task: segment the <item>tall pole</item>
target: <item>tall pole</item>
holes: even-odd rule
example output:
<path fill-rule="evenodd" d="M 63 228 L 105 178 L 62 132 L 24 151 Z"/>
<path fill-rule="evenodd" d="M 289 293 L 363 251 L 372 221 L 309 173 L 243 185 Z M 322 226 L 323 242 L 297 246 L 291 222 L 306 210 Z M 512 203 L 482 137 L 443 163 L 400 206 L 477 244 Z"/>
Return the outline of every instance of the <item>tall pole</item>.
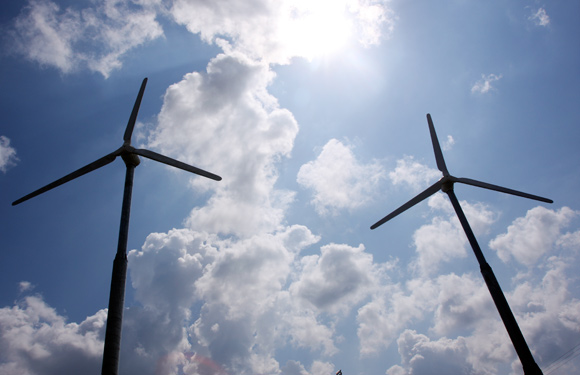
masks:
<path fill-rule="evenodd" d="M 477 259 L 479 263 L 481 272 L 494 302 L 523 367 L 524 374 L 529 375 L 543 375 L 542 371 L 536 363 L 532 355 L 521 331 L 496 278 L 490 266 L 486 261 L 473 232 L 454 192 L 452 183 L 447 183 L 442 186 L 442 190 L 447 193 Z"/>
<path fill-rule="evenodd" d="M 102 368 L 102 375 L 117 375 L 120 356 L 120 350 L 122 323 L 123 316 L 125 292 L 127 268 L 127 247 L 132 193 L 134 172 L 136 167 L 140 162 L 137 155 L 129 153 L 122 153 L 122 157 L 126 165 L 126 175 L 124 189 L 119 235 L 117 251 L 113 266 L 105 339 Z"/>

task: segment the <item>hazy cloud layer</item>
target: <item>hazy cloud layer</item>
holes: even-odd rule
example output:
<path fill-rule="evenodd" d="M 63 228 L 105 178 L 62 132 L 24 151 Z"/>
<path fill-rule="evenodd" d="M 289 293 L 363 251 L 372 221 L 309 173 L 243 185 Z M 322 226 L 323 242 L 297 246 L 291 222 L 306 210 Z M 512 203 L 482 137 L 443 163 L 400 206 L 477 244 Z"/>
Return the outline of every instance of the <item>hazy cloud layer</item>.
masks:
<path fill-rule="evenodd" d="M 337 34 L 345 38 L 353 36 L 364 45 L 378 44 L 385 31 L 390 34 L 395 20 L 385 1 L 352 0 L 322 1 L 287 0 L 283 1 L 261 0 L 245 3 L 229 0 L 214 2 L 195 0 L 178 0 L 171 6 L 171 12 L 176 22 L 183 24 L 193 33 L 199 33 L 204 41 L 218 43 L 226 50 L 231 48 L 253 58 L 257 58 L 268 63 L 288 63 L 292 57 L 301 57 L 312 58 L 317 49 L 325 49 L 327 45 L 335 42 Z"/>
<path fill-rule="evenodd" d="M 342 42 L 347 43 L 353 37 L 366 46 L 378 44 L 383 36 L 391 33 L 395 18 L 385 1 L 347 0 L 338 1 L 266 0 L 247 2 L 224 0 L 210 2 L 198 0 L 133 0 L 129 2 L 118 0 L 97 0 L 87 7 L 71 6 L 64 8 L 49 0 L 29 0 L 10 31 L 13 48 L 28 59 L 44 66 L 54 67 L 65 73 L 86 69 L 100 73 L 105 77 L 121 67 L 124 55 L 131 49 L 162 36 L 164 32 L 159 19 L 184 25 L 193 33 L 198 34 L 207 42 L 219 44 L 227 53 L 235 51 L 266 63 L 288 63 L 292 57 L 312 58 L 321 48 L 325 48 L 339 40 L 335 37 L 343 32 Z M 330 23 L 333 19 L 341 22 Z"/>

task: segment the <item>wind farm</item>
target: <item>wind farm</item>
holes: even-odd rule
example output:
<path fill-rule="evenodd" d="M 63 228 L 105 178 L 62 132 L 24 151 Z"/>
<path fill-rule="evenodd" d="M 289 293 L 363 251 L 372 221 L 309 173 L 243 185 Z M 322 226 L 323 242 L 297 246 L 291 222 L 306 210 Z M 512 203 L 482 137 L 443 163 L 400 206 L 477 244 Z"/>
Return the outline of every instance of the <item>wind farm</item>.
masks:
<path fill-rule="evenodd" d="M 39 195 L 111 163 L 120 155 L 126 166 L 126 172 L 117 251 L 113 265 L 108 313 L 103 356 L 102 374 L 117 374 L 119 365 L 121 336 L 127 269 L 127 246 L 134 172 L 136 167 L 140 164 L 140 156 L 180 169 L 217 181 L 221 180 L 220 176 L 146 149 L 136 149 L 130 144 L 140 106 L 147 82 L 147 77 L 142 82 L 123 137 L 123 144 L 120 148 L 73 172 L 13 202 L 13 206 L 17 205 Z"/>
<path fill-rule="evenodd" d="M 427 113 L 427 119 L 437 167 L 443 174 L 442 178 L 419 194 L 371 226 L 371 230 L 375 229 L 434 194 L 440 190 L 447 194 L 452 204 L 480 266 L 480 270 L 494 302 L 519 358 L 526 375 L 541 375 L 542 371 L 536 363 L 528 346 L 491 267 L 487 262 L 458 200 L 454 192 L 454 183 L 461 183 L 531 199 L 547 203 L 554 203 L 551 199 L 546 198 L 472 179 L 454 177 L 448 171 L 434 126 L 431 115 Z"/>
<path fill-rule="evenodd" d="M 580 374 L 580 146 L 578 119 L 580 51 L 578 47 L 580 2 L 494 1 L 195 1 L 105 1 L 28 0 L 3 2 L 0 107 L 0 303 L 0 374 L 101 374 L 108 316 L 112 265 L 118 245 L 126 169 L 135 167 L 126 253 L 127 262 L 118 371 L 122 375 L 231 375 L 235 374 L 334 375 L 341 368 L 343 375 L 523 374 L 522 365 L 472 253 L 472 248 L 445 189 L 452 186 L 481 250 L 492 269 L 536 363 L 545 375 Z M 220 183 L 143 156 L 147 149 L 224 177 Z M 435 193 L 374 231 L 368 227 L 435 183 Z M 431 113 L 449 177 L 438 170 L 425 115 Z M 553 205 L 470 184 L 469 179 L 553 199 Z M 124 134 L 144 76 L 148 79 L 129 143 L 125 144 Z M 74 171 L 73 179 L 13 207 L 12 202 Z"/>

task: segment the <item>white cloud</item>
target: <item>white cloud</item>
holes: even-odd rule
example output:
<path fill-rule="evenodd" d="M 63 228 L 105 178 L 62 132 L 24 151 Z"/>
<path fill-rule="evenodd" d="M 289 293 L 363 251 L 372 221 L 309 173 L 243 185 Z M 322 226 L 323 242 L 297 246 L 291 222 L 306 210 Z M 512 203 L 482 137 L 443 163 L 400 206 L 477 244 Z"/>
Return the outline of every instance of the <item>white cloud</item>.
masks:
<path fill-rule="evenodd" d="M 352 210 L 371 202 L 377 192 L 379 183 L 385 174 L 383 168 L 376 160 L 369 164 L 362 164 L 356 158 L 351 148 L 336 139 L 331 139 L 323 148 L 317 159 L 301 166 L 297 176 L 297 180 L 299 184 L 314 191 L 312 202 L 320 215 L 337 214 L 339 210 L 344 209 Z"/>
<path fill-rule="evenodd" d="M 121 67 L 123 56 L 131 49 L 162 36 L 163 30 L 157 18 L 161 16 L 169 20 L 186 26 L 189 31 L 195 34 L 199 33 L 204 42 L 219 44 L 227 53 L 235 51 L 266 63 L 288 63 L 292 57 L 312 58 L 321 51 L 331 52 L 354 37 L 365 46 L 379 44 L 382 37 L 391 34 L 395 18 L 385 1 L 351 0 L 334 1 L 322 0 L 311 1 L 293 0 L 280 1 L 264 0 L 245 2 L 227 0 L 210 2 L 199 0 L 134 0 L 130 2 L 118 0 L 97 0 L 89 7 L 80 10 L 73 6 L 63 9 L 51 0 L 31 0 L 16 20 L 12 32 L 15 48 L 27 58 L 42 65 L 54 67 L 65 73 L 84 68 L 100 73 L 105 77 Z"/>
<path fill-rule="evenodd" d="M 363 348 L 372 351 L 388 342 L 405 327 L 434 313 L 431 327 L 423 335 L 409 330 L 402 333 L 398 341 L 401 362 L 388 369 L 387 374 L 410 374 L 429 373 L 429 366 L 450 366 L 450 374 L 472 373 L 491 374 L 497 373 L 499 368 L 511 367 L 513 373 L 521 372 L 521 367 L 483 281 L 478 272 L 474 275 L 439 275 L 436 279 L 420 278 L 407 282 L 405 289 L 393 293 L 389 298 L 390 302 L 376 308 L 378 300 L 374 300 L 375 322 L 380 329 L 374 331 L 367 329 L 369 341 Z M 553 211 L 538 207 L 529 211 L 526 217 L 516 219 L 514 227 L 529 228 L 521 231 L 518 241 L 535 231 L 539 237 L 549 237 L 544 253 L 548 255 L 539 266 L 515 277 L 512 285 L 503 285 L 504 292 L 519 325 L 539 365 L 543 368 L 575 345 L 580 328 L 580 301 L 573 296 L 571 280 L 575 278 L 575 266 L 578 261 L 578 231 L 561 235 L 560 230 L 575 214 L 569 208 Z M 372 322 L 370 304 L 359 310 L 359 319 L 363 311 L 368 322 Z M 576 364 L 567 362 L 564 372 L 573 373 L 579 371 Z M 553 250 L 560 246 L 568 251 L 555 254 Z M 395 314 L 396 310 L 404 308 L 404 314 Z M 423 298 L 415 298 L 418 292 L 424 293 Z M 359 337 L 361 330 L 367 325 L 361 324 L 359 328 Z M 361 345 L 365 342 L 361 336 Z"/>
<path fill-rule="evenodd" d="M 432 169 L 414 160 L 413 156 L 406 156 L 402 159 L 397 160 L 397 165 L 395 169 L 389 173 L 389 177 L 394 185 L 407 184 L 415 190 L 419 190 L 428 186 L 441 177 L 441 172 L 435 169 Z"/>
<path fill-rule="evenodd" d="M 247 313 L 244 312 L 250 310 L 251 305 L 254 309 L 262 304 L 272 295 L 283 288 L 290 274 L 292 261 L 302 246 L 310 245 L 318 240 L 306 227 L 294 226 L 281 233 L 260 235 L 238 242 L 224 242 L 218 258 L 215 262 L 208 266 L 206 272 L 196 283 L 196 287 L 200 296 L 207 301 L 211 301 L 227 307 L 227 316 L 234 318 Z M 303 238 L 300 243 L 299 247 L 294 246 L 296 252 L 292 251 L 292 247 L 285 247 L 287 237 L 296 237 L 296 235 Z M 243 290 L 239 289 L 244 284 Z"/>
<path fill-rule="evenodd" d="M 580 231 L 578 231 L 571 233 L 567 233 L 563 235 L 557 240 L 556 244 L 564 248 L 580 248 Z"/>
<path fill-rule="evenodd" d="M 445 217 L 437 216 L 433 218 L 430 224 L 423 225 L 414 232 L 413 239 L 417 254 L 416 258 L 411 265 L 423 275 L 432 274 L 438 270 L 438 265 L 442 262 L 448 262 L 456 258 L 464 258 L 467 254 L 465 248 L 467 239 L 463 229 L 458 220 L 450 202 L 444 194 L 438 192 L 428 200 L 429 206 L 434 210 L 444 211 Z M 496 219 L 496 215 L 486 206 L 480 203 L 472 204 L 462 200 L 460 203 L 472 229 L 476 235 L 485 233 Z"/>
<path fill-rule="evenodd" d="M 484 94 L 490 91 L 496 89 L 491 84 L 498 81 L 502 78 L 502 75 L 489 74 L 489 75 L 482 74 L 482 78 L 473 85 L 471 89 L 471 93 L 477 93 Z"/>
<path fill-rule="evenodd" d="M 10 146 L 10 139 L 2 135 L 0 138 L 0 171 L 6 173 L 9 167 L 15 165 L 18 160 L 16 156 L 16 150 Z"/>
<path fill-rule="evenodd" d="M 351 307 L 364 299 L 378 286 L 380 279 L 380 271 L 373 263 L 373 258 L 371 254 L 364 252 L 364 246 L 360 245 L 355 248 L 347 245 L 331 244 L 321 247 L 321 255 L 306 256 L 301 259 L 301 277 L 290 286 L 290 291 L 298 297 L 318 309 L 335 313 L 342 313 L 350 311 Z"/>
<path fill-rule="evenodd" d="M 446 220 L 440 217 L 435 217 L 430 224 L 424 225 L 415 231 L 413 239 L 418 255 L 413 267 L 418 269 L 421 274 L 431 274 L 437 271 L 440 262 L 447 262 L 455 258 L 462 258 L 466 256 L 465 245 L 467 241 L 460 228 L 452 221 Z"/>
<path fill-rule="evenodd" d="M 439 290 L 434 318 L 434 324 L 432 328 L 435 333 L 443 336 L 478 327 L 484 321 L 496 316 L 495 308 L 488 290 L 478 272 L 474 275 L 466 274 L 459 276 L 453 273 L 445 275 L 442 275 L 437 278 L 437 283 Z"/>
<path fill-rule="evenodd" d="M 445 151 L 451 150 L 451 149 L 455 143 L 455 142 L 454 138 L 450 135 L 448 135 L 446 140 L 442 146 L 442 149 Z"/>
<path fill-rule="evenodd" d="M 425 335 L 408 329 L 403 332 L 397 341 L 401 362 L 388 370 L 387 374 L 413 374 L 432 373 L 433 366 L 440 368 L 449 367 L 446 374 L 461 374 L 465 373 L 490 374 L 498 373 L 498 368 L 511 366 L 513 373 L 521 373 L 521 366 L 487 289 L 479 275 L 450 275 L 438 276 L 435 281 L 415 280 L 413 286 L 409 287 L 408 308 L 415 309 L 414 320 L 405 315 L 384 314 L 384 321 L 377 321 L 377 327 L 381 327 L 375 335 L 385 331 L 385 325 L 396 328 L 390 332 L 391 336 L 434 309 L 433 325 Z M 546 271 L 539 279 L 529 274 L 511 291 L 506 292 L 507 299 L 537 363 L 543 368 L 575 345 L 580 328 L 580 301 L 576 298 L 571 298 L 569 280 L 574 271 L 571 262 L 554 256 L 546 267 Z M 417 290 L 426 288 L 432 297 L 424 300 L 411 298 Z M 575 373 L 579 369 L 572 363 L 568 363 L 563 373 Z M 395 299 L 393 305 L 395 310 L 401 300 Z M 577 256 L 572 263 L 577 262 Z"/>
<path fill-rule="evenodd" d="M 31 290 L 34 289 L 35 286 L 31 283 L 27 281 L 21 281 L 19 284 L 19 289 L 20 293 L 26 292 Z"/>
<path fill-rule="evenodd" d="M 387 375 L 413 375 L 432 374 L 435 368 L 438 373 L 454 375 L 464 374 L 483 375 L 490 375 L 495 373 L 480 364 L 474 363 L 468 340 L 460 336 L 455 339 L 451 339 L 444 337 L 434 340 L 425 335 L 420 334 L 413 330 L 407 330 L 402 333 L 397 342 L 402 361 L 402 366 L 396 365 L 387 370 Z"/>
<path fill-rule="evenodd" d="M 198 177 L 192 179 L 193 186 L 202 190 L 214 189 L 215 193 L 206 206 L 193 209 L 188 220 L 189 226 L 212 233 L 234 234 L 243 236 L 275 230 L 280 224 L 287 204 L 293 200 L 293 192 L 273 189 L 277 178 L 276 162 L 281 158 L 289 156 L 299 127 L 290 112 L 279 107 L 276 99 L 267 92 L 267 87 L 274 75 L 267 65 L 251 61 L 239 54 L 227 55 L 221 54 L 210 61 L 206 73 L 191 73 L 186 75 L 183 80 L 169 87 L 165 94 L 163 106 L 158 117 L 158 126 L 150 138 L 148 146 L 159 149 L 164 153 L 222 176 L 224 180 L 217 182 Z"/>
<path fill-rule="evenodd" d="M 350 0 L 329 1 L 325 0 L 287 0 L 283 1 L 263 0 L 248 2 L 231 1 L 209 2 L 197 0 L 179 0 L 174 2 L 171 12 L 176 22 L 183 24 L 193 33 L 200 33 L 203 40 L 220 44 L 226 52 L 230 48 L 253 58 L 257 58 L 268 63 L 288 63 L 292 57 L 312 58 L 320 51 L 331 49 L 333 45 L 345 43 L 350 35 L 348 30 L 352 29 L 355 37 L 364 45 L 378 44 L 382 36 L 390 34 L 395 19 L 386 1 Z"/>
<path fill-rule="evenodd" d="M 362 356 L 371 356 L 389 347 L 392 341 L 396 339 L 400 331 L 410 324 L 423 318 L 426 311 L 432 310 L 435 305 L 438 292 L 436 283 L 427 279 L 411 279 L 403 285 L 384 285 L 382 293 L 377 293 L 372 300 L 359 309 L 357 315 L 358 328 L 357 333 L 360 343 L 360 352 Z"/>
<path fill-rule="evenodd" d="M 533 21 L 536 25 L 546 27 L 550 24 L 550 18 L 544 8 L 539 8 L 539 9 L 529 17 L 529 20 Z"/>
<path fill-rule="evenodd" d="M 528 211 L 525 217 L 516 219 L 507 229 L 506 233 L 498 235 L 496 238 L 490 241 L 489 246 L 496 251 L 498 255 L 504 262 L 508 262 L 512 257 L 519 262 L 529 267 L 533 266 L 543 255 L 548 253 L 554 248 L 554 244 L 559 241 L 565 241 L 571 237 L 563 237 L 561 232 L 578 213 L 565 206 L 557 211 L 538 206 Z"/>
<path fill-rule="evenodd" d="M 336 350 L 333 339 L 334 329 L 318 321 L 318 313 L 309 308 L 300 308 L 296 300 L 288 291 L 289 279 L 304 277 L 296 263 L 301 250 L 320 240 L 303 226 L 296 225 L 272 234 L 263 233 L 243 240 L 223 240 L 215 236 L 184 229 L 150 235 L 140 251 L 133 250 L 129 254 L 129 265 L 137 299 L 144 304 L 144 312 L 135 311 L 135 318 L 128 317 L 129 325 L 146 322 L 147 330 L 130 333 L 126 341 L 129 347 L 137 347 L 142 358 L 156 358 L 168 352 L 174 353 L 176 364 L 192 362 L 179 353 L 192 350 L 208 357 L 230 371 L 237 372 L 267 373 L 278 370 L 279 366 L 274 357 L 275 350 L 288 344 L 332 355 Z M 195 305 L 202 305 L 198 313 L 191 315 Z"/>
<path fill-rule="evenodd" d="M 361 355 L 368 356 L 379 353 L 390 345 L 404 329 L 427 318 L 433 320 L 433 326 L 429 329 L 439 335 L 449 335 L 479 326 L 483 320 L 496 317 L 493 303 L 482 280 L 469 274 L 459 276 L 452 273 L 447 275 L 441 275 L 434 279 L 424 278 L 409 279 L 403 286 L 399 285 L 384 286 L 384 291 L 382 295 L 376 295 L 373 299 L 358 310 L 357 320 L 358 326 L 357 331 L 361 347 Z"/>
<path fill-rule="evenodd" d="M 359 41 L 366 46 L 379 44 L 382 38 L 388 36 L 393 32 L 394 24 L 397 19 L 393 11 L 386 6 L 387 2 L 385 1 L 360 0 L 356 1 L 351 1 L 348 5 L 351 11 L 356 14 L 356 17 L 359 22 L 357 26 L 360 30 L 359 35 Z M 382 29 L 386 27 L 387 33 Z"/>
<path fill-rule="evenodd" d="M 95 6 L 81 10 L 70 7 L 63 10 L 54 2 L 47 0 L 30 0 L 20 16 L 16 19 L 12 33 L 16 49 L 27 58 L 42 65 L 55 67 L 65 73 L 86 67 L 90 70 L 101 73 L 104 77 L 108 77 L 112 71 L 120 67 L 122 58 L 130 49 L 163 35 L 162 28 L 156 20 L 159 1 L 134 1 L 130 3 L 118 0 L 102 0 L 95 2 Z"/>
<path fill-rule="evenodd" d="M 7 374 L 33 374 L 91 373 L 100 366 L 102 355 L 106 310 L 101 310 L 81 323 L 67 323 L 65 318 L 59 315 L 38 296 L 27 296 L 12 308 L 6 307 L 0 309 L 0 373 Z"/>

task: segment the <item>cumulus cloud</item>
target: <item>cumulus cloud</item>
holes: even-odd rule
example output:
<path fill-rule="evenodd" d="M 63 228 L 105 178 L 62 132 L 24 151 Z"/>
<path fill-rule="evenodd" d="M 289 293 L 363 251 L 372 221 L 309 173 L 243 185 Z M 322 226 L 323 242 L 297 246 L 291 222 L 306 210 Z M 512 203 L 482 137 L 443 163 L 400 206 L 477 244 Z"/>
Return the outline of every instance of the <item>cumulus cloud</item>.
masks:
<path fill-rule="evenodd" d="M 484 94 L 490 91 L 496 89 L 491 84 L 498 81 L 502 78 L 502 75 L 489 74 L 489 75 L 482 74 L 481 79 L 474 84 L 471 89 L 471 92 L 474 93 Z"/>
<path fill-rule="evenodd" d="M 204 41 L 217 44 L 227 53 L 235 51 L 266 63 L 288 63 L 292 57 L 313 58 L 317 52 L 335 44 L 345 43 L 353 37 L 366 46 L 378 44 L 383 37 L 391 34 L 395 18 L 386 1 L 346 0 L 339 1 L 265 0 L 245 2 L 227 0 L 210 2 L 198 0 L 133 0 L 129 2 L 118 0 L 97 0 L 83 10 L 73 6 L 63 8 L 49 0 L 30 0 L 17 19 L 11 32 L 15 49 L 27 58 L 42 65 L 54 67 L 65 73 L 87 68 L 108 77 L 113 70 L 121 68 L 124 55 L 131 49 L 162 36 L 163 30 L 158 18 L 184 25 L 194 34 L 199 34 Z"/>
<path fill-rule="evenodd" d="M 27 296 L 12 307 L 5 307 L 0 310 L 0 372 L 4 374 L 30 374 L 95 373 L 101 364 L 104 335 L 104 326 L 106 318 L 106 310 L 102 310 L 79 324 L 75 323 L 67 323 L 66 319 L 45 303 L 41 297 L 35 296 Z"/>
<path fill-rule="evenodd" d="M 321 247 L 321 255 L 306 256 L 301 259 L 302 270 L 300 279 L 291 285 L 290 291 L 300 298 L 319 309 L 334 313 L 347 312 L 352 306 L 365 298 L 380 283 L 380 270 L 373 263 L 372 255 L 364 252 L 364 246 L 360 245 L 356 248 L 341 244 L 331 244 Z"/>
<path fill-rule="evenodd" d="M 211 60 L 205 72 L 189 74 L 166 90 L 157 128 L 149 135 L 148 146 L 223 176 L 220 183 L 193 177 L 191 186 L 198 191 L 212 193 L 207 204 L 193 209 L 183 229 L 150 235 L 142 249 L 129 253 L 130 269 L 137 297 L 149 314 L 156 313 L 158 322 L 170 322 L 154 332 L 166 332 L 167 347 L 174 346 L 172 361 L 196 367 L 180 354 L 187 349 L 212 360 L 227 372 L 270 373 L 281 371 L 275 356 L 276 351 L 287 346 L 303 348 L 327 356 L 336 353 L 334 325 L 321 319 L 321 311 L 330 311 L 340 304 L 352 309 L 352 295 L 334 295 L 338 299 L 323 309 L 309 303 L 290 285 L 299 285 L 307 279 L 299 253 L 320 240 L 305 227 L 283 225 L 285 208 L 293 198 L 293 193 L 274 188 L 278 175 L 276 164 L 281 158 L 290 156 L 298 126 L 290 112 L 279 107 L 277 100 L 266 91 L 274 75 L 267 63 L 257 62 L 232 49 Z M 132 341 L 147 358 L 160 354 L 145 336 Z M 317 373 L 330 366 L 325 362 L 313 361 L 309 373 Z M 356 250 L 351 261 L 347 260 L 345 265 L 359 264 Z M 371 265 L 360 248 L 362 266 Z M 294 363 L 293 370 L 302 371 L 303 365 Z M 368 287 L 363 282 L 360 291 Z"/>
<path fill-rule="evenodd" d="M 453 274 L 441 275 L 433 279 L 422 277 L 408 280 L 404 285 L 391 285 L 384 288 L 383 294 L 377 296 L 371 301 L 360 308 L 357 315 L 358 328 L 357 332 L 361 347 L 361 355 L 368 356 L 379 353 L 387 348 L 400 334 L 404 329 L 428 317 L 433 317 L 432 331 L 440 335 L 448 335 L 476 327 L 490 314 L 494 314 L 492 301 L 486 288 L 481 280 L 469 274 L 460 275 Z"/>
<path fill-rule="evenodd" d="M 94 6 L 80 10 L 70 6 L 64 9 L 50 0 L 31 0 L 15 21 L 12 33 L 15 49 L 27 58 L 42 65 L 54 67 L 66 73 L 85 68 L 100 73 L 107 78 L 112 71 L 121 67 L 121 59 L 130 49 L 163 35 L 162 29 L 156 18 L 159 1 L 134 1 L 130 3 L 118 0 L 99 0 Z"/>
<path fill-rule="evenodd" d="M 169 87 L 165 93 L 163 106 L 158 117 L 158 126 L 149 138 L 149 146 L 180 159 L 225 177 L 220 183 L 195 177 L 192 181 L 193 186 L 203 191 L 211 189 L 215 192 L 206 206 L 194 209 L 188 220 L 190 226 L 213 233 L 248 235 L 276 229 L 281 223 L 285 209 L 293 198 L 293 192 L 273 189 L 277 178 L 276 162 L 281 158 L 289 156 L 299 127 L 289 111 L 279 107 L 277 100 L 267 92 L 267 87 L 274 75 L 267 65 L 252 61 L 240 54 L 227 55 L 221 54 L 211 60 L 205 73 L 191 73 L 184 76 L 183 80 Z"/>
<path fill-rule="evenodd" d="M 429 373 L 433 365 L 449 367 L 448 373 L 459 374 L 463 373 L 494 374 L 502 367 L 511 367 L 513 373 L 521 372 L 521 367 L 482 278 L 477 274 L 441 275 L 433 279 L 423 276 L 407 282 L 404 288 L 397 286 L 387 302 L 380 304 L 375 300 L 359 310 L 359 335 L 364 348 L 370 353 L 376 352 L 376 347 L 390 342 L 400 333 L 397 343 L 402 362 L 393 366 L 386 373 L 391 375 Z M 528 246 L 544 247 L 541 253 L 546 255 L 541 265 L 514 278 L 512 284 L 504 285 L 503 290 L 521 329 L 539 365 L 544 368 L 575 345 L 580 327 L 579 300 L 573 296 L 570 281 L 578 260 L 578 231 L 561 234 L 561 229 L 575 216 L 574 212 L 566 208 L 554 211 L 538 207 L 529 211 L 526 216 L 515 220 L 511 232 L 515 236 L 516 228 L 529 228 L 520 232 L 522 237 L 507 244 L 512 246 L 530 235 Z M 432 314 L 433 319 L 429 330 L 421 334 L 409 329 L 399 333 L 415 321 L 419 321 Z M 578 371 L 574 363 L 564 363 L 569 374 Z M 371 330 L 371 322 L 375 323 L 381 329 Z M 568 251 L 554 252 L 559 246 Z M 418 292 L 423 292 L 423 298 L 415 298 Z M 544 237 L 549 238 L 546 243 L 537 240 Z M 537 236 L 531 235 L 535 231 L 539 232 Z M 401 309 L 403 314 L 394 314 Z"/>
<path fill-rule="evenodd" d="M 434 304 L 436 293 L 436 285 L 430 280 L 413 279 L 404 285 L 394 285 L 383 288 L 383 293 L 376 296 L 358 310 L 356 319 L 358 324 L 357 333 L 360 344 L 360 352 L 362 356 L 369 356 L 374 355 L 388 348 L 404 327 L 422 318 L 427 310 L 431 309 Z"/>
<path fill-rule="evenodd" d="M 335 214 L 342 209 L 352 210 L 371 202 L 378 189 L 379 183 L 384 178 L 384 169 L 377 161 L 367 164 L 360 163 L 356 158 L 351 148 L 336 139 L 331 139 L 323 148 L 317 159 L 301 166 L 297 176 L 298 183 L 305 187 L 313 190 L 314 194 L 312 203 L 320 215 Z"/>
<path fill-rule="evenodd" d="M 475 329 L 484 321 L 495 317 L 495 308 L 488 290 L 481 276 L 477 272 L 475 275 L 467 274 L 459 276 L 453 273 L 445 275 L 440 275 L 437 279 L 437 283 L 439 291 L 436 304 L 434 319 L 433 332 L 443 336 L 449 335 L 469 329 Z"/>
<path fill-rule="evenodd" d="M 438 270 L 438 265 L 442 262 L 448 262 L 456 258 L 464 258 L 467 254 L 465 248 L 467 238 L 451 204 L 445 195 L 441 193 L 437 193 L 428 200 L 429 207 L 436 211 L 442 211 L 445 216 L 436 216 L 432 219 L 430 224 L 425 224 L 415 231 L 413 239 L 417 255 L 411 266 L 423 275 L 432 274 Z M 459 201 L 473 231 L 476 235 L 485 233 L 496 219 L 496 215 L 486 206 L 480 203 L 471 204 L 465 201 Z"/>
<path fill-rule="evenodd" d="M 0 138 L 0 171 L 6 173 L 9 167 L 14 166 L 18 160 L 16 156 L 16 150 L 10 146 L 10 139 L 2 135 Z"/>
<path fill-rule="evenodd" d="M 499 235 L 494 239 L 490 241 L 489 246 L 496 251 L 498 255 L 504 262 L 508 262 L 512 258 L 529 267 L 533 266 L 543 255 L 551 251 L 557 242 L 566 243 L 571 239 L 574 244 L 573 236 L 569 234 L 564 237 L 561 232 L 578 213 L 565 206 L 557 211 L 538 206 L 528 211 L 525 217 L 516 219 L 507 229 L 507 232 Z"/>
<path fill-rule="evenodd" d="M 403 366 L 396 365 L 387 370 L 387 375 L 412 375 L 432 374 L 434 369 L 441 373 L 448 374 L 486 374 L 488 373 L 477 368 L 469 361 L 469 352 L 465 338 L 461 337 L 454 339 L 443 338 L 433 341 L 428 337 L 413 330 L 407 330 L 401 334 L 397 342 L 402 360 Z"/>
<path fill-rule="evenodd" d="M 414 285 L 408 289 L 408 298 L 394 299 L 392 308 L 383 307 L 383 320 L 378 320 L 375 338 L 388 331 L 383 328 L 388 322 L 392 329 L 388 337 L 392 340 L 394 335 L 403 330 L 397 341 L 401 362 L 388 369 L 387 375 L 432 373 L 432 367 L 448 368 L 445 373 L 454 374 L 472 373 L 477 374 L 496 374 L 499 368 L 512 367 L 512 373 L 521 372 L 521 366 L 487 289 L 479 275 L 440 275 L 435 281 L 413 281 Z M 579 331 L 580 314 L 578 309 L 580 302 L 577 298 L 570 298 L 569 279 L 573 271 L 569 262 L 554 256 L 539 279 L 529 274 L 511 291 L 505 292 L 512 310 L 538 364 L 543 368 L 577 344 L 577 335 Z M 434 310 L 433 323 L 430 330 L 423 335 L 404 327 Z M 415 311 L 412 315 L 408 313 L 398 319 L 393 313 L 403 300 L 408 311 Z M 424 300 L 412 298 L 418 288 L 427 289 L 429 298 Z M 573 373 L 578 370 L 573 363 L 564 363 L 567 373 Z M 376 340 L 373 345 L 385 344 L 380 340 Z M 398 326 L 394 322 L 407 322 Z"/>
<path fill-rule="evenodd" d="M 550 18 L 544 8 L 539 8 L 528 18 L 538 26 L 540 26 L 547 27 L 550 23 Z"/>
<path fill-rule="evenodd" d="M 140 251 L 134 250 L 129 253 L 129 265 L 137 299 L 143 304 L 145 310 L 137 315 L 140 321 L 146 320 L 149 332 L 137 332 L 127 340 L 131 347 L 137 347 L 142 358 L 163 356 L 161 348 L 165 348 L 167 356 L 171 347 L 178 364 L 187 362 L 180 353 L 190 350 L 211 359 L 228 371 L 266 373 L 279 370 L 279 364 L 274 358 L 275 349 L 289 344 L 328 354 L 336 353 L 333 328 L 320 322 L 316 311 L 311 308 L 301 308 L 288 289 L 291 279 L 304 277 L 298 265 L 299 252 L 320 240 L 305 227 L 296 225 L 274 233 L 264 233 L 241 240 L 225 239 L 187 229 L 173 230 L 166 234 L 151 234 Z M 192 315 L 192 311 L 197 304 L 199 313 Z"/>
<path fill-rule="evenodd" d="M 424 187 L 428 186 L 441 177 L 441 172 L 435 169 L 431 169 L 425 165 L 418 162 L 411 156 L 406 156 L 402 159 L 397 160 L 397 165 L 395 169 L 389 173 L 389 177 L 394 185 L 406 184 L 415 190 L 419 190 Z"/>
<path fill-rule="evenodd" d="M 465 245 L 467 241 L 460 227 L 453 221 L 439 217 L 435 217 L 430 224 L 424 225 L 415 231 L 413 238 L 418 255 L 413 267 L 418 269 L 420 273 L 425 274 L 436 272 L 440 262 L 449 261 L 455 258 L 462 258 L 466 256 Z"/>

